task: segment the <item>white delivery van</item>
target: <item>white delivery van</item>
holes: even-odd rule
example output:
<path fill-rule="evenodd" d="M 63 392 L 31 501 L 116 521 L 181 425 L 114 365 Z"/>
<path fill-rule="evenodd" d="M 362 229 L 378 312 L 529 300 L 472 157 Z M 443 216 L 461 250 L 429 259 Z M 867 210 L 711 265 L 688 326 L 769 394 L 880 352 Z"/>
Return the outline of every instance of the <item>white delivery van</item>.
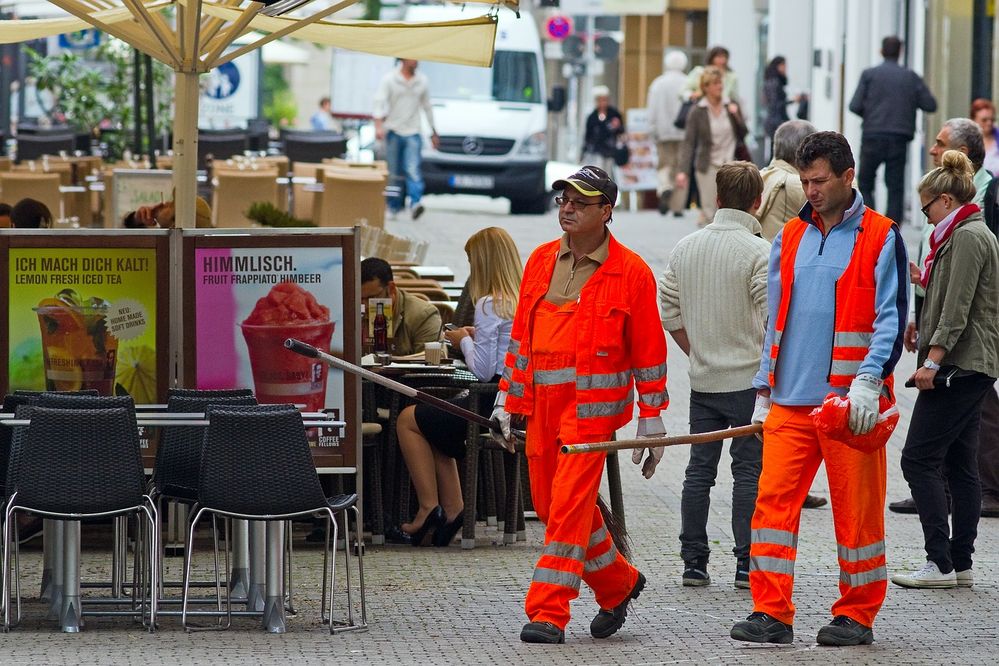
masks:
<path fill-rule="evenodd" d="M 440 147 L 435 151 L 427 135 L 424 140 L 422 169 L 427 194 L 466 193 L 510 198 L 513 214 L 539 214 L 546 211 L 549 195 L 545 178 L 548 150 L 548 113 L 540 39 L 534 19 L 522 8 L 519 19 L 513 11 L 504 8 L 499 11 L 494 63 L 491 69 L 421 61 L 418 69 L 428 77 L 436 128 L 440 137 Z M 478 16 L 469 4 L 466 9 L 437 6 L 413 6 L 407 9 L 405 20 L 415 22 L 453 20 Z"/>

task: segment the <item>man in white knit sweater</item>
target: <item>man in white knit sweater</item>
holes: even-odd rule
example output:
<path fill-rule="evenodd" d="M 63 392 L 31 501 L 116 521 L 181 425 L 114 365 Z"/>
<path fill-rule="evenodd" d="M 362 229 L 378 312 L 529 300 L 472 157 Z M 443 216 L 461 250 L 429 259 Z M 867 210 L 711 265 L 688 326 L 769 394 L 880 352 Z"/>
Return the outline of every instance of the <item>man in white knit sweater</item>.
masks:
<path fill-rule="evenodd" d="M 763 182 L 756 166 L 748 162 L 732 162 L 721 167 L 716 176 L 718 209 L 711 224 L 678 242 L 659 285 L 664 327 L 690 359 L 690 432 L 697 433 L 750 424 L 757 392 L 751 384 L 759 366 L 767 315 L 767 280 L 770 243 L 761 237 L 761 226 L 753 214 L 760 205 Z M 681 500 L 681 556 L 684 562 L 683 586 L 702 586 L 710 584 L 707 565 L 710 550 L 706 530 L 711 489 L 714 485 L 723 442 L 691 446 Z M 756 503 L 758 481 L 762 464 L 762 443 L 754 436 L 734 438 L 730 446 L 733 476 L 732 527 L 737 561 L 735 587 L 749 588 L 750 523 Z"/>

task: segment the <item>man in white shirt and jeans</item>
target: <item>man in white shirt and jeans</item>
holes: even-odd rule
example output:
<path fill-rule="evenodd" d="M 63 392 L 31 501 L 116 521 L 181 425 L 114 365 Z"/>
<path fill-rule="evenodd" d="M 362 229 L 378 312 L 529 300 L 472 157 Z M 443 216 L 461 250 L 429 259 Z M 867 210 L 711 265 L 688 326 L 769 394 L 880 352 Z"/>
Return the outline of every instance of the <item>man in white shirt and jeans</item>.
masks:
<path fill-rule="evenodd" d="M 752 382 L 759 365 L 767 316 L 767 280 L 770 243 L 761 237 L 761 226 L 753 214 L 760 205 L 763 183 L 756 165 L 738 160 L 721 166 L 716 175 L 718 209 L 711 224 L 679 241 L 659 284 L 664 327 L 690 359 L 690 432 L 698 433 L 751 424 L 756 397 Z M 681 556 L 684 562 L 683 586 L 705 586 L 711 582 L 706 568 L 710 549 L 706 531 L 711 489 L 714 485 L 723 442 L 691 446 L 681 500 Z M 734 586 L 749 588 L 750 529 L 762 464 L 762 442 L 754 436 L 734 438 L 730 446 L 733 480 L 732 525 L 737 563 Z"/>
<path fill-rule="evenodd" d="M 404 206 L 408 194 L 412 218 L 416 220 L 423 214 L 424 208 L 420 201 L 425 188 L 421 172 L 421 154 L 422 144 L 420 110 L 424 112 L 431 129 L 431 141 L 436 149 L 440 143 L 435 128 L 427 78 L 417 71 L 418 60 L 401 59 L 397 69 L 387 74 L 382 80 L 375 98 L 374 116 L 377 140 L 385 142 L 387 159 L 391 184 L 399 191 L 388 198 L 389 215 L 395 216 Z"/>

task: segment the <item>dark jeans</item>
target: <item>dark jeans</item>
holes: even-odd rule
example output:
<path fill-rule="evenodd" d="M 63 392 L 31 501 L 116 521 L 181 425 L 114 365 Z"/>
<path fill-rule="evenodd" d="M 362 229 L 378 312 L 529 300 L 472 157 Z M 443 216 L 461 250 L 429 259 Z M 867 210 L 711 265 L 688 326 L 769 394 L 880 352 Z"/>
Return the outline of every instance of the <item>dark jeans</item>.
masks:
<path fill-rule="evenodd" d="M 881 164 L 885 165 L 884 179 L 888 194 L 887 208 L 882 212 L 901 226 L 904 206 L 905 169 L 909 139 L 903 136 L 891 136 L 877 137 L 863 136 L 862 141 L 858 179 L 859 188 L 867 206 L 876 210 L 883 210 L 875 205 L 874 192 L 877 169 Z"/>
<path fill-rule="evenodd" d="M 994 389 L 986 392 L 982 405 L 980 437 L 978 456 L 978 466 L 983 500 L 994 503 L 999 502 L 999 397 Z"/>
<path fill-rule="evenodd" d="M 953 379 L 949 388 L 939 386 L 929 391 L 920 391 L 914 406 L 901 460 L 903 474 L 910 487 L 922 525 L 927 559 L 936 563 L 942 573 L 970 569 L 981 509 L 981 487 L 979 482 L 977 456 L 981 408 L 986 391 L 992 391 L 995 379 L 979 374 Z M 952 502 L 952 526 L 948 524 L 948 503 L 945 491 L 945 479 L 949 486 Z"/>
<path fill-rule="evenodd" d="M 710 490 L 715 483 L 723 443 L 719 441 L 705 444 L 692 445 L 681 496 L 681 557 L 685 563 L 708 557 L 710 551 L 706 530 L 710 501 Z M 735 545 L 733 551 L 737 559 L 748 559 L 751 539 L 751 519 L 754 512 L 762 463 L 762 443 L 754 436 L 734 438 L 730 446 L 734 484 L 732 500 L 732 528 Z M 750 424 L 756 397 L 755 388 L 741 391 L 717 393 L 690 392 L 690 433 L 700 433 Z"/>

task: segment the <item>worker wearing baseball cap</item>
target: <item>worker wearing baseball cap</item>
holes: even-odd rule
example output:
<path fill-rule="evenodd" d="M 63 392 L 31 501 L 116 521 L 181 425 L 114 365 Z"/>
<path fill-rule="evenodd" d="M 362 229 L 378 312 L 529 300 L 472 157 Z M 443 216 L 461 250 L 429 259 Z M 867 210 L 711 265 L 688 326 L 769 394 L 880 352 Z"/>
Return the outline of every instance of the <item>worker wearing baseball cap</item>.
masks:
<path fill-rule="evenodd" d="M 638 436 L 665 435 L 660 412 L 667 407 L 665 340 L 657 306 L 657 287 L 652 272 L 637 254 L 620 244 L 607 229 L 617 197 L 617 186 L 603 169 L 587 165 L 569 177 L 553 183 L 563 236 L 536 248 L 526 265 L 509 348 L 493 416 L 504 434 L 495 436 L 511 450 L 510 414 L 525 415 L 531 491 L 536 513 L 545 526 L 545 544 L 524 603 L 529 621 L 523 628 L 520 640 L 533 643 L 562 643 L 570 616 L 569 605 L 584 580 L 593 591 L 600 609 L 589 628 L 594 638 L 608 638 L 624 624 L 629 600 L 638 597 L 647 580 L 626 558 L 623 541 L 614 539 L 615 525 L 604 520 L 605 505 L 597 498 L 606 453 L 560 454 L 560 445 L 610 440 L 615 431 L 631 421 L 636 391 L 640 414 Z M 649 479 L 662 456 L 663 448 L 648 449 L 642 472 Z M 644 450 L 637 450 L 633 461 L 641 464 Z"/>

